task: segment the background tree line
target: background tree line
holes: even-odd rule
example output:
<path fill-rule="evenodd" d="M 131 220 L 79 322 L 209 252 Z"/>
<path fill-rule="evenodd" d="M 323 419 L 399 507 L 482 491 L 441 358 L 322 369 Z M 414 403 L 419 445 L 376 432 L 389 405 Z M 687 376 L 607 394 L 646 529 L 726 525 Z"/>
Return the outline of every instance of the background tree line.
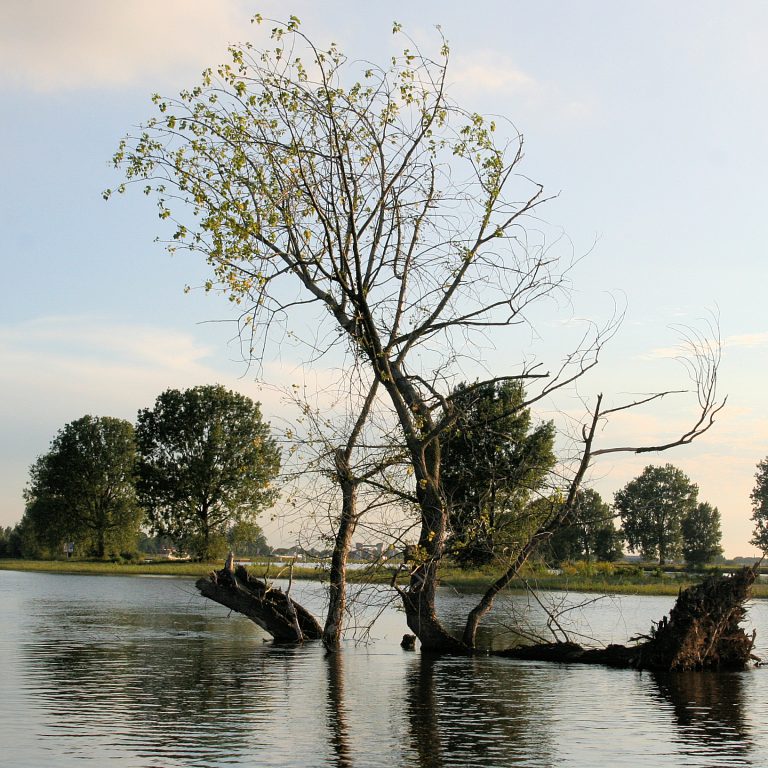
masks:
<path fill-rule="evenodd" d="M 145 546 L 171 545 L 198 558 L 210 559 L 235 546 L 242 554 L 256 554 L 268 547 L 255 518 L 278 497 L 273 481 L 280 469 L 280 454 L 267 423 L 262 420 L 259 403 L 216 384 L 184 390 L 168 389 L 159 396 L 152 408 L 139 411 L 136 426 L 119 418 L 86 416 L 66 424 L 52 440 L 49 450 L 33 463 L 25 494 L 26 508 L 20 524 L 0 537 L 0 553 L 30 557 L 58 556 L 66 552 L 76 556 L 101 558 L 136 552 L 141 537 Z M 153 542 L 141 531 L 142 525 L 161 540 Z"/>
<path fill-rule="evenodd" d="M 573 559 L 615 560 L 621 556 L 621 544 L 625 543 L 629 551 L 637 553 L 646 561 L 657 561 L 659 566 L 682 557 L 691 568 L 703 566 L 721 556 L 721 519 L 718 509 L 705 502 L 698 502 L 698 487 L 679 469 L 669 464 L 662 466 L 647 465 L 644 471 L 615 494 L 612 507 L 605 503 L 595 491 L 587 490 L 582 493 L 575 509 L 572 523 L 557 533 L 552 539 L 551 548 L 556 558 Z M 615 517 L 622 522 L 617 530 L 612 523 Z"/>
<path fill-rule="evenodd" d="M 255 402 L 218 385 L 182 390 L 169 389 L 159 396 L 153 408 L 139 411 L 136 427 L 118 418 L 85 416 L 68 424 L 56 435 L 49 450 L 31 466 L 24 519 L 14 528 L 0 531 L 0 556 L 56 556 L 71 541 L 76 555 L 102 558 L 141 550 L 149 553 L 176 547 L 204 560 L 221 556 L 228 547 L 247 557 L 270 552 L 255 517 L 277 498 L 273 481 L 279 470 L 279 453 Z M 443 440 L 442 473 L 450 508 L 450 557 L 464 567 L 487 566 L 518 545 L 550 514 L 559 500 L 546 494 L 546 479 L 554 464 L 554 427 L 550 421 L 533 426 L 522 385 L 515 381 L 478 386 L 461 383 L 453 390 L 461 414 Z M 541 556 L 553 566 L 569 560 L 614 561 L 623 557 L 622 546 L 662 565 L 682 556 L 690 566 L 702 566 L 722 555 L 719 511 L 706 502 L 697 502 L 698 488 L 682 471 L 670 465 L 649 467 L 615 494 L 612 507 L 593 488 L 580 490 L 567 523 L 552 535 Z M 753 499 L 763 500 L 767 464 L 762 463 Z M 143 524 L 156 538 L 152 539 L 140 530 Z"/>
<path fill-rule="evenodd" d="M 527 538 L 564 500 L 547 493 L 548 474 L 555 465 L 553 423 L 544 423 L 532 428 L 530 409 L 524 406 L 525 394 L 519 382 L 473 386 L 461 384 L 453 391 L 460 415 L 443 439 L 442 476 L 451 510 L 451 556 L 463 566 L 476 567 L 496 561 Z M 661 565 L 682 557 L 689 566 L 701 567 L 722 555 L 720 512 L 707 502 L 698 502 L 698 488 L 680 469 L 669 464 L 649 467 L 615 494 L 612 506 L 605 502 L 595 489 L 579 489 L 570 513 L 542 551 L 542 557 L 552 565 L 570 560 L 615 561 L 623 556 L 623 544 L 647 561 L 656 561 Z M 768 465 L 761 471 L 768 477 Z"/>

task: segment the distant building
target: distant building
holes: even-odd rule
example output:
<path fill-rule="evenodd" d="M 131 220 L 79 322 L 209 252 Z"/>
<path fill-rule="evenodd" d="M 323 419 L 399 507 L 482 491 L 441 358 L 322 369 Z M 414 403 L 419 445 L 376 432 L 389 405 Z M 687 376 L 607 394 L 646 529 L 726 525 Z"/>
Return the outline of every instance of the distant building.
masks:
<path fill-rule="evenodd" d="M 289 548 L 278 548 L 274 549 L 272 555 L 274 559 L 281 560 L 302 560 L 304 557 L 304 549 L 296 545 Z"/>

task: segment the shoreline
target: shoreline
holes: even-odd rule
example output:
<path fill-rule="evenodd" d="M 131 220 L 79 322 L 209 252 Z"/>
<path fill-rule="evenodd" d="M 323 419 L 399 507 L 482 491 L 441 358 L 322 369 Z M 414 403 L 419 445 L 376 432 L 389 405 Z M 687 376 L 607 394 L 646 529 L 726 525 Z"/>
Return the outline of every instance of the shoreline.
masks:
<path fill-rule="evenodd" d="M 201 577 L 222 566 L 220 562 L 206 563 L 183 561 L 164 561 L 140 563 L 119 563 L 87 561 L 0 559 L 0 570 L 66 574 Z M 525 579 L 536 590 L 656 596 L 676 596 L 680 590 L 699 582 L 701 578 L 679 578 L 644 576 L 567 575 L 555 575 L 530 572 Z M 440 585 L 461 592 L 479 592 L 492 582 L 495 574 L 447 567 L 440 579 Z M 392 570 L 377 570 L 355 569 L 348 572 L 347 580 L 351 583 L 391 583 Z M 324 580 L 328 573 L 326 569 L 294 565 L 292 577 L 299 580 Z M 261 565 L 255 574 L 275 579 L 288 577 L 288 567 L 284 564 L 272 563 L 269 567 Z M 751 593 L 754 599 L 768 599 L 768 584 L 755 584 Z M 511 592 L 525 592 L 524 586 L 507 590 Z"/>

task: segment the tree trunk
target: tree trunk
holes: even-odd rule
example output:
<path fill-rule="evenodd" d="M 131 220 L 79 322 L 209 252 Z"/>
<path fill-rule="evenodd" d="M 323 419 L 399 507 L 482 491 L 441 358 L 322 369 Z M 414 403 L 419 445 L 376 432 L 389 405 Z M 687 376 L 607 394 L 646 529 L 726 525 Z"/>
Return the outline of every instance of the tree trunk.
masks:
<path fill-rule="evenodd" d="M 616 667 L 669 672 L 710 669 L 725 670 L 743 670 L 756 658 L 752 653 L 756 633 L 749 635 L 739 626 L 746 613 L 745 604 L 749 598 L 751 586 L 757 575 L 757 568 L 745 568 L 731 576 L 712 576 L 701 583 L 681 591 L 669 615 L 652 628 L 645 641 L 634 646 L 610 645 L 601 649 L 585 649 L 575 643 L 553 643 L 514 648 L 498 652 L 498 655 L 514 658 L 569 663 L 590 663 Z"/>
<path fill-rule="evenodd" d="M 418 549 L 408 588 L 397 590 L 402 598 L 408 626 L 418 638 L 424 651 L 466 654 L 468 650 L 463 643 L 446 632 L 436 614 L 435 603 L 438 565 L 444 555 L 448 521 L 448 509 L 443 494 L 440 479 L 440 450 L 439 433 L 427 438 L 434 428 L 430 409 L 403 371 L 400 363 L 395 361 L 382 361 L 374 354 L 371 359 L 383 385 L 390 395 L 406 440 L 416 483 L 416 495 L 421 519 Z"/>
<path fill-rule="evenodd" d="M 204 562 L 210 562 L 210 530 L 207 503 L 204 502 L 201 509 L 200 515 L 201 525 L 203 536 L 203 543 L 202 550 L 200 553 L 201 560 Z"/>
<path fill-rule="evenodd" d="M 196 586 L 202 595 L 248 617 L 271 635 L 278 643 L 298 643 L 307 640 L 319 640 L 323 632 L 314 616 L 278 588 L 269 586 L 263 581 L 249 574 L 243 566 L 239 566 L 233 571 L 225 569 L 213 572 L 208 577 L 197 579 Z"/>
<path fill-rule="evenodd" d="M 550 528 L 554 531 L 555 522 L 552 525 L 539 531 L 533 536 L 529 540 L 520 551 L 516 558 L 506 571 L 488 587 L 478 604 L 468 613 L 462 639 L 464 644 L 470 648 L 475 648 L 477 630 L 482 619 L 491 609 L 496 597 L 517 575 L 529 557 L 542 541 L 550 537 L 551 533 Z"/>
<path fill-rule="evenodd" d="M 408 590 L 400 590 L 408 626 L 419 639 L 423 651 L 454 654 L 468 654 L 471 650 L 463 642 L 450 635 L 443 627 L 436 614 L 435 599 L 438 580 L 438 566 L 444 554 L 447 523 L 447 507 L 437 490 L 439 484 L 427 481 L 417 483 L 422 519 L 421 533 L 416 558 L 416 564 L 411 573 Z M 439 474 L 439 466 L 434 471 Z"/>
<path fill-rule="evenodd" d="M 408 590 L 400 590 L 408 626 L 418 638 L 423 652 L 459 654 L 464 655 L 471 653 L 471 649 L 462 642 L 446 632 L 438 618 L 435 611 L 435 600 L 437 563 L 432 560 L 417 566 L 412 572 Z"/>
<path fill-rule="evenodd" d="M 336 650 L 340 643 L 346 599 L 346 577 L 347 557 L 352 537 L 356 527 L 356 499 L 357 485 L 352 478 L 348 462 L 343 451 L 339 450 L 336 455 L 336 465 L 339 482 L 342 493 L 342 509 L 332 555 L 329 583 L 329 605 L 322 637 L 324 646 L 329 650 Z"/>

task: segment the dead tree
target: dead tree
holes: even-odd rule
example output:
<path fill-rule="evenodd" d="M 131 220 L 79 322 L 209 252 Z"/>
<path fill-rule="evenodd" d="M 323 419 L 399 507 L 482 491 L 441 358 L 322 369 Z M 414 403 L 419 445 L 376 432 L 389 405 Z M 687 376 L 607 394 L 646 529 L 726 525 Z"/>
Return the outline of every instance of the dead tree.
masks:
<path fill-rule="evenodd" d="M 755 633 L 748 634 L 740 625 L 746 614 L 746 603 L 750 595 L 750 589 L 757 575 L 757 567 L 746 567 L 732 576 L 711 576 L 699 584 L 681 591 L 669 615 L 653 626 L 648 635 L 635 639 L 643 641 L 630 646 L 618 645 L 588 649 L 571 642 L 528 645 L 497 652 L 501 657 L 570 663 L 607 665 L 614 667 L 669 672 L 706 670 L 743 670 L 758 659 L 753 654 Z"/>
<path fill-rule="evenodd" d="M 319 640 L 322 635 L 322 630 L 315 617 L 279 588 L 271 586 L 247 572 L 246 567 L 238 566 L 233 569 L 224 568 L 196 581 L 196 586 L 202 595 L 248 617 L 272 636 L 275 641 L 283 643 L 295 643 L 307 640 Z"/>
<path fill-rule="evenodd" d="M 491 609 L 496 596 L 514 580 L 530 556 L 558 530 L 569 523 L 574 512 L 578 492 L 587 472 L 595 460 L 602 455 L 617 453 L 636 453 L 661 452 L 690 443 L 710 429 L 718 412 L 725 406 L 725 400 L 717 401 L 717 381 L 720 357 L 719 340 L 712 341 L 691 331 L 686 339 L 688 353 L 684 359 L 694 384 L 699 403 L 698 416 L 688 430 L 673 439 L 657 445 L 604 447 L 598 447 L 595 443 L 598 430 L 612 414 L 638 408 L 679 392 L 660 392 L 609 408 L 603 406 L 603 394 L 597 396 L 595 406 L 581 429 L 582 446 L 576 470 L 570 482 L 563 503 L 552 505 L 552 512 L 514 556 L 500 577 L 489 586 L 476 606 L 469 612 L 461 641 L 466 646 L 474 649 L 477 630 L 481 620 Z"/>

